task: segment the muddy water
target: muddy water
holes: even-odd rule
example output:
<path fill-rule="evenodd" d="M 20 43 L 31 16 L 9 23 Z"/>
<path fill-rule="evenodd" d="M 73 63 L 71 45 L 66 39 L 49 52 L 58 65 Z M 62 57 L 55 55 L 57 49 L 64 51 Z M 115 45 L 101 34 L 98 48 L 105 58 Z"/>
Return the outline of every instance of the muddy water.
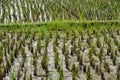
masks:
<path fill-rule="evenodd" d="M 52 11 L 48 11 L 46 6 L 44 4 L 40 4 L 43 3 L 41 0 L 38 2 L 42 2 L 39 4 L 35 1 L 35 4 L 32 4 L 34 5 L 29 5 L 31 4 L 29 3 L 25 1 L 24 0 L 25 5 L 24 5 L 26 10 L 29 9 L 29 13 L 28 13 L 30 20 L 30 22 L 43 22 L 52 21 L 52 17 L 51 13 L 48 13 Z M 10 4 L 10 13 L 7 12 L 7 16 L 6 14 L 4 18 L 4 23 L 8 23 L 8 19 L 10 23 L 11 22 L 13 23 L 17 22 L 18 23 L 22 21 L 24 24 L 25 20 L 23 13 L 22 6 L 22 2 L 19 0 L 18 1 L 14 1 L 14 2 L 12 1 L 9 3 L 14 5 L 12 7 Z M 31 6 L 33 7 L 32 8 L 35 8 L 35 5 L 36 4 L 37 6 L 38 4 L 38 7 L 39 11 L 41 7 L 42 11 L 40 11 L 40 13 L 38 17 L 38 20 L 34 21 L 33 20 L 34 17 L 32 13 L 33 12 L 31 8 Z M 2 3 L 1 2 L 0 7 L 0 17 L 2 17 L 2 11 L 3 13 L 2 9 L 2 5 L 1 7 Z M 14 18 L 13 13 L 14 11 L 15 16 Z M 7 8 L 4 9 L 7 10 Z M 10 20 L 9 18 L 10 15 Z M 17 6 L 18 4 L 18 8 Z M 15 12 L 14 10 L 15 8 Z M 21 11 L 18 11 L 19 10 Z"/>
<path fill-rule="evenodd" d="M 38 20 L 40 22 L 42 22 L 42 15 L 40 13 Z"/>
<path fill-rule="evenodd" d="M 15 14 L 17 17 L 17 23 L 19 23 L 19 19 L 20 21 L 18 10 L 16 0 L 14 4 L 15 10 L 16 11 Z"/>
<path fill-rule="evenodd" d="M 33 21 L 32 12 L 30 6 L 30 2 L 29 5 L 29 12 L 30 10 L 29 16 L 32 23 Z"/>
<path fill-rule="evenodd" d="M 13 12 L 14 12 L 12 7 L 11 6 L 10 10 L 11 22 L 14 23 L 14 21 Z"/>
<path fill-rule="evenodd" d="M 0 19 L 2 16 L 2 3 L 0 3 Z"/>
<path fill-rule="evenodd" d="M 47 21 L 46 16 L 45 5 L 44 4 L 42 5 L 43 15 L 44 13 L 43 17 L 45 22 Z"/>
<path fill-rule="evenodd" d="M 23 15 L 22 6 L 20 0 L 18 0 L 18 4 L 20 9 L 20 13 L 19 13 L 21 17 L 23 23 L 24 23 L 24 19 L 23 21 L 24 17 Z"/>

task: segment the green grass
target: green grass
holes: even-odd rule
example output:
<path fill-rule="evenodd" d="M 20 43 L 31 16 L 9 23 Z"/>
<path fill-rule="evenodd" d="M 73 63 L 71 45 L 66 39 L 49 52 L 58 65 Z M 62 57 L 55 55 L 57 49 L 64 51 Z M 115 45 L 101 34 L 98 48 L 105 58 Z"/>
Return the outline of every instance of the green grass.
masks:
<path fill-rule="evenodd" d="M 37 23 L 29 23 L 19 24 L 17 23 L 13 24 L 15 23 L 11 24 L 1 24 L 0 27 L 1 30 L 8 30 L 19 31 L 21 29 L 23 31 L 28 31 L 30 27 L 31 30 L 38 30 L 42 31 L 51 30 L 64 30 L 68 31 L 77 28 L 81 31 L 81 30 L 85 29 L 87 30 L 88 28 L 91 33 L 93 29 L 98 28 L 102 28 L 103 26 L 103 28 L 107 27 L 111 27 L 115 29 L 118 28 L 116 29 L 120 29 L 120 22 L 118 21 L 104 21 L 106 22 L 102 21 L 60 21 L 56 20 L 58 21 L 47 22 Z"/>

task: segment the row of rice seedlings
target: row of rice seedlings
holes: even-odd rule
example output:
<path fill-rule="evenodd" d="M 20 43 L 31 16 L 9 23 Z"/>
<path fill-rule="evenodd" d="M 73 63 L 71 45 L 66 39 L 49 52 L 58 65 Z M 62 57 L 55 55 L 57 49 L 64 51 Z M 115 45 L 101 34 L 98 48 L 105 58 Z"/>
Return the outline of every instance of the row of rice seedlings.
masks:
<path fill-rule="evenodd" d="M 2 50 L 2 46 L 0 44 L 0 79 L 4 79 L 2 78 L 5 77 L 5 71 L 3 67 L 4 67 L 3 60 L 3 55 Z"/>
<path fill-rule="evenodd" d="M 113 65 L 116 65 L 116 58 L 115 53 L 112 48 L 110 52 L 111 53 L 110 58 L 112 59 Z"/>
<path fill-rule="evenodd" d="M 38 61 L 37 56 L 35 56 L 33 60 L 34 72 L 34 76 L 38 76 L 37 71 L 37 59 Z"/>
<path fill-rule="evenodd" d="M 18 8 L 18 12 L 20 19 L 19 21 L 22 22 L 26 21 L 27 22 L 32 21 L 32 19 L 28 18 L 30 17 L 29 15 L 31 14 L 33 18 L 33 22 L 34 21 L 37 22 L 40 15 L 41 14 L 43 19 L 41 20 L 44 21 L 48 21 L 45 18 L 45 14 L 48 20 L 49 13 L 47 12 L 50 12 L 50 14 L 53 18 L 54 20 L 57 19 L 69 19 L 67 20 L 71 19 L 90 20 L 113 20 L 113 19 L 115 20 L 119 18 L 118 15 L 119 17 L 119 3 L 120 2 L 116 1 L 111 2 L 110 0 L 106 2 L 106 1 L 101 2 L 99 1 L 82 1 L 84 2 L 78 1 L 75 2 L 71 1 L 72 2 L 66 1 L 55 1 L 57 0 L 49 1 L 45 1 L 47 2 L 42 1 L 38 0 L 40 1 L 30 1 L 26 0 L 22 1 L 21 0 L 18 2 L 19 1 L 15 1 L 15 4 L 16 2 L 17 6 L 15 6 L 13 2 L 13 0 L 12 1 L 8 1 L 6 2 L 10 2 L 6 4 L 4 1 L 1 1 L 2 5 L 2 8 L 5 8 L 6 5 L 14 5 L 12 8 L 17 7 Z M 2 22 L 4 22 L 5 16 L 8 14 L 3 14 L 2 17 Z M 108 7 L 106 9 L 106 15 L 105 13 L 104 15 L 105 11 L 103 11 L 105 8 L 106 4 L 108 4 Z M 25 18 L 20 18 L 23 17 L 19 14 L 21 14 L 21 9 L 19 8 L 22 8 L 22 13 L 24 17 Z M 16 17 L 16 11 L 15 9 L 13 15 L 15 15 L 15 17 Z M 44 8 L 43 9 L 43 4 L 46 7 Z M 2 12 L 7 11 L 3 9 Z M 20 4 L 22 5 L 20 6 L 17 5 Z M 111 10 L 115 10 L 116 11 L 111 11 Z M 17 18 L 15 18 L 15 21 L 16 21 Z M 36 14 L 38 15 L 33 15 Z M 94 7 L 93 5 L 94 3 Z M 79 6 L 80 5 L 82 6 Z"/>
<path fill-rule="evenodd" d="M 54 62 L 55 65 L 56 70 L 58 68 L 59 58 L 59 54 L 57 50 L 54 52 L 54 58 L 55 64 Z"/>
<path fill-rule="evenodd" d="M 82 65 L 83 67 L 83 56 L 80 52 L 80 49 L 78 47 L 77 54 L 77 59 L 79 63 L 80 68 Z"/>
<path fill-rule="evenodd" d="M 70 70 L 69 65 L 69 53 L 68 46 L 66 46 L 65 59 L 65 61 L 66 69 Z"/>
<path fill-rule="evenodd" d="M 78 72 L 77 68 L 74 63 L 72 66 L 72 80 L 77 80 Z"/>
<path fill-rule="evenodd" d="M 48 45 L 49 41 L 48 43 L 48 38 L 46 38 L 45 41 L 45 45 L 44 52 L 41 64 L 42 64 L 42 67 L 45 72 L 46 72 L 46 76 L 48 79 L 48 72 L 49 74 L 48 66 L 49 56 L 48 58 L 48 53 L 47 49 Z"/>
<path fill-rule="evenodd" d="M 27 10 L 26 3 L 25 2 L 27 1 L 21 1 L 22 6 L 21 6 L 23 14 L 24 20 L 25 22 L 29 22 L 30 20 L 28 13 L 29 15 L 30 12 L 28 8 Z"/>
<path fill-rule="evenodd" d="M 58 48 L 59 43 L 58 42 L 59 37 L 60 39 L 58 32 L 59 31 L 56 31 L 55 38 L 55 43 Z"/>
<path fill-rule="evenodd" d="M 16 73 L 16 79 L 19 80 L 20 80 L 21 76 L 22 76 L 21 69 L 22 68 L 19 68 Z"/>
<path fill-rule="evenodd" d="M 17 3 L 15 3 L 16 5 L 16 10 L 17 8 L 16 15 L 18 17 L 17 22 L 21 22 L 20 23 L 22 22 L 22 18 L 20 10 L 20 5 L 19 7 L 20 3 L 16 0 L 15 2 Z M 14 6 L 15 6 L 15 5 L 14 5 Z"/>
<path fill-rule="evenodd" d="M 26 56 L 25 49 L 22 49 L 21 53 L 22 51 L 22 61 L 20 63 L 20 67 L 22 70 L 23 71 L 24 66 L 25 68 Z"/>
<path fill-rule="evenodd" d="M 57 70 L 59 74 L 59 80 L 63 80 L 63 64 L 59 58 L 58 60 L 58 66 Z"/>
<path fill-rule="evenodd" d="M 97 42 L 95 43 L 97 43 L 97 47 L 100 48 L 101 47 L 100 36 L 98 34 L 97 38 Z"/>
<path fill-rule="evenodd" d="M 120 65 L 119 63 L 117 67 L 117 71 L 116 74 L 117 72 L 116 76 L 117 74 L 117 79 L 115 80 L 119 80 L 120 78 Z"/>
<path fill-rule="evenodd" d="M 13 69 L 10 73 L 10 80 L 15 80 L 16 76 L 15 78 L 15 73 Z"/>
<path fill-rule="evenodd" d="M 91 66 L 92 66 L 93 62 L 93 56 L 94 50 L 93 52 L 94 48 L 93 47 L 89 50 L 89 54 L 88 55 Z"/>
<path fill-rule="evenodd" d="M 77 49 L 76 42 L 74 41 L 72 42 L 71 53 L 70 51 L 71 56 L 74 56 L 76 53 L 76 47 Z"/>
<path fill-rule="evenodd" d="M 109 63 L 105 61 L 104 66 L 105 70 L 109 73 L 110 73 Z"/>
<path fill-rule="evenodd" d="M 39 36 L 37 43 L 37 49 L 40 55 L 41 53 L 41 38 Z"/>
<path fill-rule="evenodd" d="M 110 1 L 106 1 L 108 2 L 104 1 L 103 2 L 97 1 L 98 2 L 92 1 L 93 2 L 89 1 L 84 1 L 82 2 L 78 0 L 79 1 L 73 2 L 75 1 L 62 1 L 60 2 L 61 1 L 56 1 L 60 6 L 65 8 L 66 9 L 72 14 L 78 17 L 80 18 L 78 19 L 90 19 L 88 20 L 96 19 L 100 20 L 103 19 L 107 19 L 107 20 L 112 18 L 114 14 L 115 13 L 109 14 L 109 9 L 110 10 L 114 9 L 114 7 L 110 7 L 111 4 L 114 5 L 117 3 L 115 2 L 110 3 L 112 2 Z M 100 10 L 105 8 L 103 6 L 106 4 L 108 4 L 109 5 L 107 9 L 107 15 L 106 16 L 102 15 L 105 13 L 101 12 L 102 11 Z M 99 5 L 100 8 L 99 9 L 97 8 Z M 76 13 L 71 13 L 74 12 L 75 12 L 76 10 Z M 81 15 L 78 14 L 81 12 Z M 98 12 L 100 13 L 96 13 L 96 11 Z M 86 6 L 84 5 L 89 4 Z M 62 2 L 63 4 L 60 3 Z M 96 5 L 96 8 L 93 7 L 95 7 Z M 94 6 L 93 5 L 94 3 Z M 82 6 L 79 6 L 80 5 Z M 108 16 L 109 15 L 109 18 Z"/>
<path fill-rule="evenodd" d="M 0 22 L 3 23 L 4 23 L 5 13 L 5 5 L 2 4 L 2 14 Z"/>
<path fill-rule="evenodd" d="M 90 70 L 90 66 L 89 65 L 87 71 L 86 76 L 87 80 L 92 80 L 92 75 Z"/>
<path fill-rule="evenodd" d="M 101 63 L 102 63 L 103 55 L 103 47 L 100 48 L 100 53 L 98 55 L 100 62 Z"/>
<path fill-rule="evenodd" d="M 66 46 L 65 43 L 65 38 L 63 39 L 62 50 L 62 54 L 65 54 L 66 49 L 65 46 Z"/>
<path fill-rule="evenodd" d="M 27 79 L 26 74 L 27 76 L 27 68 L 25 66 L 24 75 L 23 80 L 26 80 Z"/>
<path fill-rule="evenodd" d="M 12 65 L 11 64 L 9 60 L 8 59 L 4 59 L 6 60 L 6 65 L 5 70 L 7 74 L 8 74 Z"/>

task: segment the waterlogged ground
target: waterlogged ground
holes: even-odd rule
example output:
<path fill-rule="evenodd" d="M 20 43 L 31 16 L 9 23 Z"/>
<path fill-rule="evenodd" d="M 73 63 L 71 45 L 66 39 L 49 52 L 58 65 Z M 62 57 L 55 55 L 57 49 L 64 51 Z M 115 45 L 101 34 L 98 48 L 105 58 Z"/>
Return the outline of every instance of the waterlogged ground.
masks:
<path fill-rule="evenodd" d="M 0 76 L 2 75 L 3 77 L 0 77 L 0 80 L 47 80 L 85 80 L 89 78 L 89 79 L 94 80 L 119 80 L 120 78 L 120 72 L 119 74 L 120 68 L 120 29 L 111 27 L 112 28 L 103 27 L 99 28 L 87 29 L 82 30 L 78 29 L 73 29 L 68 31 L 66 30 L 49 30 L 29 29 L 16 29 L 18 30 L 12 29 L 4 30 L 0 30 L 0 49 L 3 55 L 3 62 L 2 60 L 1 64 L 3 67 L 2 71 L 4 72 L 0 74 Z"/>
<path fill-rule="evenodd" d="M 0 22 L 3 23 L 17 23 L 34 22 L 45 22 L 55 20 L 119 20 L 120 14 L 119 16 L 120 10 L 120 6 L 119 8 L 120 2 L 117 0 L 107 0 L 102 1 L 98 0 L 99 1 L 92 0 L 94 1 L 88 0 L 75 0 L 77 1 L 71 0 L 5 0 L 1 0 L 0 3 Z"/>

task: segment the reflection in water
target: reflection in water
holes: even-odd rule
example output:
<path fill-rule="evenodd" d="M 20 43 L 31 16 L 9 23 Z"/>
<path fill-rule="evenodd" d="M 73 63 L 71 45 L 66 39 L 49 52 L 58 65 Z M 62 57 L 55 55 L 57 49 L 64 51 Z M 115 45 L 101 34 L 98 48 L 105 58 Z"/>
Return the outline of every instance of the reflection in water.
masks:
<path fill-rule="evenodd" d="M 0 4 L 0 18 L 2 14 L 2 9 L 1 5 L 3 4 Z"/>
<path fill-rule="evenodd" d="M 14 11 L 12 7 L 10 9 L 11 21 L 13 24 L 14 20 L 13 13 Z"/>
<path fill-rule="evenodd" d="M 1 6 L 0 8 L 0 17 L 1 15 Z"/>
<path fill-rule="evenodd" d="M 29 5 L 29 12 L 30 10 L 29 16 L 32 23 L 33 21 L 32 12 L 30 6 L 30 2 Z"/>
<path fill-rule="evenodd" d="M 15 14 L 17 17 L 17 23 L 18 23 L 20 19 L 19 18 L 18 10 L 16 2 L 16 0 L 14 4 L 15 10 L 16 11 Z"/>
<path fill-rule="evenodd" d="M 43 22 L 52 21 L 52 11 L 46 7 L 47 6 L 43 3 L 42 3 L 42 0 L 40 0 L 41 2 L 40 4 L 39 4 L 35 2 L 35 4 L 38 4 L 38 6 L 33 5 L 32 6 L 30 2 L 18 0 L 13 2 L 12 0 L 11 0 L 9 5 L 7 5 L 2 8 L 2 3 L 0 3 L 0 20 L 2 18 L 3 21 L 1 22 L 5 23 L 12 22 L 13 23 L 18 22 L 16 23 L 22 22 L 23 23 L 27 20 L 26 17 L 26 12 L 28 14 L 29 18 L 28 18 L 30 22 L 37 22 L 35 21 L 39 22 Z M 38 13 L 38 17 L 37 15 L 38 18 L 35 19 L 38 19 L 34 21 L 34 19 L 35 15 L 34 17 L 35 12 L 33 12 L 36 7 L 37 7 L 38 11 L 39 9 Z M 22 3 L 24 2 L 24 4 L 25 2 L 24 7 Z M 2 14 L 5 12 L 7 14 Z M 30 12 L 27 12 L 28 11 Z"/>

